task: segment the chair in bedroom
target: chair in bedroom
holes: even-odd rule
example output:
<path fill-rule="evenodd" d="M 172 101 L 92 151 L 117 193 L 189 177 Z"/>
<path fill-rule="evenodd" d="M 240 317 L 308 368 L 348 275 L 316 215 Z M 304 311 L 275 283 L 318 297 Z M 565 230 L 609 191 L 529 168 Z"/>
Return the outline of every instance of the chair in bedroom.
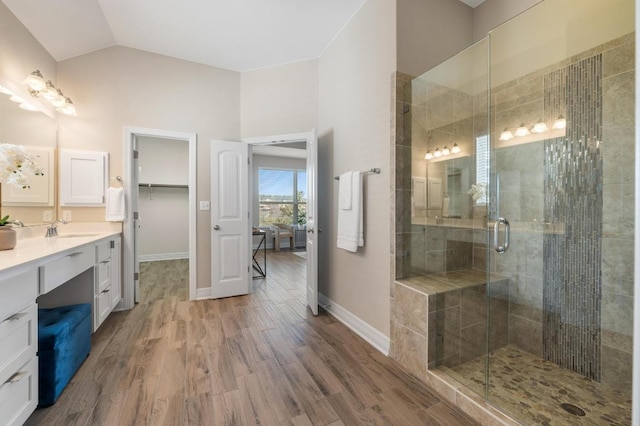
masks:
<path fill-rule="evenodd" d="M 270 225 L 273 237 L 273 246 L 275 251 L 280 251 L 281 245 L 281 241 L 284 239 L 289 238 L 289 245 L 290 249 L 294 249 L 293 238 L 294 238 L 293 229 L 291 226 L 283 224 L 279 224 L 275 225 Z"/>

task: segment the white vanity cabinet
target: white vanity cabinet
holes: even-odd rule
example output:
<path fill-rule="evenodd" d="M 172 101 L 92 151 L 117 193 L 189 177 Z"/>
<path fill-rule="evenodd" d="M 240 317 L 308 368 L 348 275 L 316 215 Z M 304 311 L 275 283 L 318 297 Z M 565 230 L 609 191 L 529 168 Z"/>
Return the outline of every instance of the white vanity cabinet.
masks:
<path fill-rule="evenodd" d="M 23 424 L 36 407 L 38 403 L 37 322 L 38 315 L 35 301 L 38 289 L 38 268 L 28 270 L 0 279 L 0 419 L 8 425 L 19 425 Z"/>
<path fill-rule="evenodd" d="M 106 240 L 104 240 L 96 244 L 96 264 L 94 270 L 95 277 L 94 282 L 95 287 L 94 294 L 94 331 L 98 328 L 119 302 L 121 299 L 121 270 L 120 266 L 121 258 L 121 241 L 120 236 Z"/>
<path fill-rule="evenodd" d="M 111 312 L 121 299 L 121 238 L 119 233 L 110 232 L 70 238 L 48 239 L 34 238 L 19 242 L 14 250 L 0 252 L 0 425 L 22 425 L 38 405 L 38 307 L 43 308 L 82 303 L 90 303 L 92 307 L 92 327 L 94 332 Z"/>

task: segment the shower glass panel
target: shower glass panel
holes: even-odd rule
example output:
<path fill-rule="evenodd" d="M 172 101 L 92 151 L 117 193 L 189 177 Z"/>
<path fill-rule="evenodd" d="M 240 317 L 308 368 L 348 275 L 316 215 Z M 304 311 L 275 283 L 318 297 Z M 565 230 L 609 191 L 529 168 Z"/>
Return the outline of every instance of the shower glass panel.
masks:
<path fill-rule="evenodd" d="M 487 251 L 487 268 L 492 272 L 487 295 L 500 295 L 501 303 L 489 303 L 489 357 L 477 358 L 456 371 L 486 385 L 486 398 L 493 404 L 526 423 L 630 424 L 632 363 L 634 184 L 634 0 L 547 0 L 490 33 L 490 157 L 489 214 L 491 222 L 503 218 L 510 224 L 498 223 L 497 246 L 509 245 L 504 253 L 498 253 L 492 242 Z"/>

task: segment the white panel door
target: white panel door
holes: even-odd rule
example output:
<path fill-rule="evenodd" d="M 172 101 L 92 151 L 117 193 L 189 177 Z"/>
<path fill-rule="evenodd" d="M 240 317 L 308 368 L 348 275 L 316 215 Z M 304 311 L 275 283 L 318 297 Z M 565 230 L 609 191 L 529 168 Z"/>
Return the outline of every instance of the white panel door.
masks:
<path fill-rule="evenodd" d="M 249 213 L 248 180 L 248 145 L 239 142 L 221 141 L 212 141 L 211 154 L 211 220 L 212 284 L 211 293 L 213 298 L 218 298 L 248 294 L 250 287 Z"/>
<path fill-rule="evenodd" d="M 307 303 L 314 315 L 318 315 L 318 282 L 317 278 L 318 250 L 317 243 L 318 239 L 317 204 L 316 200 L 317 194 L 317 171 L 318 167 L 317 158 L 318 150 L 316 129 L 314 128 L 312 132 L 311 137 L 307 139 L 307 242 L 306 246 L 307 254 Z"/>

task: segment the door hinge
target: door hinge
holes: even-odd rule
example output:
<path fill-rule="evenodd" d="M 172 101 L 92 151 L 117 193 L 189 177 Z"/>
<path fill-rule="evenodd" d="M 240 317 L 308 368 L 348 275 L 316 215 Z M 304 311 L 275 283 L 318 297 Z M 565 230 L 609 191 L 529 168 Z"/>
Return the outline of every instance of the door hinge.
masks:
<path fill-rule="evenodd" d="M 133 157 L 134 159 L 138 159 L 139 157 L 139 152 L 136 150 L 134 150 L 133 153 Z"/>
<path fill-rule="evenodd" d="M 110 247 L 111 249 L 115 248 L 115 242 L 116 241 L 112 240 L 110 242 Z"/>
<path fill-rule="evenodd" d="M 139 213 L 137 212 L 133 212 L 133 219 L 136 220 L 139 218 Z"/>
<path fill-rule="evenodd" d="M 138 281 L 139 279 L 139 274 L 140 273 L 136 272 L 134 274 L 134 281 Z"/>

